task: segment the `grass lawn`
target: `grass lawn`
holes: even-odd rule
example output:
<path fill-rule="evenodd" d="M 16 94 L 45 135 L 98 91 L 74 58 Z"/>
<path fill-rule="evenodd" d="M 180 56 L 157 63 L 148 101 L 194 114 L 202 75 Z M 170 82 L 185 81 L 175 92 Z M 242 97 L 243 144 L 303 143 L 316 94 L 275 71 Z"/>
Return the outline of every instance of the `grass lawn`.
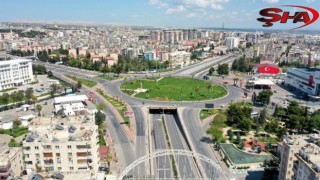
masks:
<path fill-rule="evenodd" d="M 71 84 L 61 80 L 62 79 L 59 79 L 54 76 L 52 77 L 47 77 L 50 79 L 59 80 L 60 85 L 64 87 L 70 87 L 71 85 Z"/>
<path fill-rule="evenodd" d="M 104 75 L 100 76 L 96 76 L 97 78 L 105 80 L 110 81 L 122 78 L 123 77 L 117 76 L 119 77 L 115 77 L 112 75 L 108 75 L 102 76 Z"/>
<path fill-rule="evenodd" d="M 38 96 L 36 97 L 41 97 L 45 96 L 50 95 L 50 92 L 46 92 L 46 93 L 41 94 Z"/>
<path fill-rule="evenodd" d="M 22 128 L 14 129 L 6 129 L 0 130 L 0 134 L 5 134 L 15 137 L 22 136 L 20 135 L 27 134 L 29 132 L 28 129 L 28 127 L 20 127 Z"/>
<path fill-rule="evenodd" d="M 75 77 L 67 75 L 65 75 L 75 81 L 79 81 L 84 85 L 88 86 L 89 87 L 93 87 L 97 85 L 97 82 L 96 82 L 89 80 Z"/>
<path fill-rule="evenodd" d="M 221 114 L 225 113 L 225 110 L 221 109 L 202 109 L 200 112 L 200 119 L 202 120 L 212 115 L 218 114 L 219 113 L 223 113 Z"/>
<path fill-rule="evenodd" d="M 100 130 L 99 133 L 99 145 L 102 146 L 106 146 L 106 144 L 105 140 L 103 136 L 103 134 Z"/>
<path fill-rule="evenodd" d="M 121 88 L 125 93 L 129 90 L 134 90 L 141 87 L 142 82 L 142 88 L 149 90 L 146 92 L 140 93 L 135 96 L 137 97 L 146 99 L 150 99 L 162 101 L 195 101 L 211 99 L 219 98 L 224 96 L 227 94 L 227 90 L 220 86 L 204 81 L 195 79 L 187 78 L 166 77 L 157 82 L 154 80 L 136 80 L 124 82 L 121 86 Z"/>
<path fill-rule="evenodd" d="M 17 89 L 18 88 L 8 88 L 10 89 L 5 89 L 0 91 L 1 92 L 6 92 Z"/>

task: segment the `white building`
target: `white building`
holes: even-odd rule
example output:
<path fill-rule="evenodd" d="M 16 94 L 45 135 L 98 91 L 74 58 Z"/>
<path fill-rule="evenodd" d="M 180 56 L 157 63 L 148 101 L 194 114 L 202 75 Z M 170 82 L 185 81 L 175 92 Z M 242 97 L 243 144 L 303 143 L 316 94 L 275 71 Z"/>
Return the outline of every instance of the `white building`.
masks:
<path fill-rule="evenodd" d="M 25 161 L 27 173 L 30 174 L 34 173 L 36 170 L 44 172 L 49 172 L 58 171 L 62 173 L 71 173 L 84 174 L 91 173 L 96 174 L 98 170 L 99 160 L 100 160 L 98 150 L 99 146 L 98 139 L 98 127 L 95 123 L 94 115 L 87 114 L 80 116 L 70 116 L 66 118 L 39 117 L 31 121 L 29 127 L 29 132 L 26 138 L 23 142 Z"/>
<path fill-rule="evenodd" d="M 229 49 L 238 48 L 239 44 L 239 38 L 231 37 L 227 37 L 226 40 L 226 45 L 228 48 Z"/>
<path fill-rule="evenodd" d="M 22 148 L 20 147 L 8 147 L 8 145 L 4 143 L 1 143 L 0 146 L 0 179 L 11 179 L 8 177 L 20 177 L 22 172 L 24 169 Z"/>
<path fill-rule="evenodd" d="M 23 59 L 18 59 L 16 60 L 0 61 L 0 90 L 11 88 L 15 86 L 19 86 L 30 83 L 35 80 L 32 71 L 32 64 L 31 60 Z"/>
<path fill-rule="evenodd" d="M 292 68 L 287 71 L 287 75 L 285 81 L 285 85 L 296 89 L 302 94 L 308 96 L 306 95 L 319 96 L 320 94 L 320 69 L 314 68 L 307 69 L 305 68 Z"/>
<path fill-rule="evenodd" d="M 172 67 L 188 65 L 190 62 L 191 58 L 191 54 L 190 52 L 180 51 L 175 51 L 177 52 L 168 53 L 168 61 L 170 62 L 170 66 Z"/>
<path fill-rule="evenodd" d="M 311 134 L 309 135 L 295 135 L 285 136 L 283 142 L 283 148 L 281 158 L 280 168 L 279 173 L 279 180 L 292 180 L 290 179 L 303 180 L 307 179 L 310 180 L 315 180 L 320 179 L 320 158 L 318 154 L 320 151 L 319 143 L 320 145 L 320 138 L 319 134 Z"/>
<path fill-rule="evenodd" d="M 71 116 L 76 115 L 76 112 L 81 111 L 87 111 L 85 100 L 86 102 L 88 99 L 89 98 L 85 95 L 69 95 L 67 96 L 55 97 L 54 100 L 55 113 L 61 110 L 63 110 L 64 114 L 68 116 Z"/>

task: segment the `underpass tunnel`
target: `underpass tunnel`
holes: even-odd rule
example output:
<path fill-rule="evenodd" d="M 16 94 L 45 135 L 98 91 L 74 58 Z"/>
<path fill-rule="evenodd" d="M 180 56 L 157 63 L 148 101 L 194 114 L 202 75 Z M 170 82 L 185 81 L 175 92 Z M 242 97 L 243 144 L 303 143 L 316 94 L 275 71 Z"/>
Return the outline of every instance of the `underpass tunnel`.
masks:
<path fill-rule="evenodd" d="M 177 108 L 161 107 L 150 107 L 149 109 L 149 113 L 152 114 L 177 114 Z"/>

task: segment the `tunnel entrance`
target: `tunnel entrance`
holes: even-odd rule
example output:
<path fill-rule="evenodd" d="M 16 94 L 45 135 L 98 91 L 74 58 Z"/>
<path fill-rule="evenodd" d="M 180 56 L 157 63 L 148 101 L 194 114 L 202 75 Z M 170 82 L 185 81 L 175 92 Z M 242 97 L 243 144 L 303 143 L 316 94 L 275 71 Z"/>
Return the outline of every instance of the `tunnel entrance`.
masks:
<path fill-rule="evenodd" d="M 177 108 L 165 107 L 150 107 L 149 109 L 149 113 L 152 114 L 176 114 L 177 112 Z"/>

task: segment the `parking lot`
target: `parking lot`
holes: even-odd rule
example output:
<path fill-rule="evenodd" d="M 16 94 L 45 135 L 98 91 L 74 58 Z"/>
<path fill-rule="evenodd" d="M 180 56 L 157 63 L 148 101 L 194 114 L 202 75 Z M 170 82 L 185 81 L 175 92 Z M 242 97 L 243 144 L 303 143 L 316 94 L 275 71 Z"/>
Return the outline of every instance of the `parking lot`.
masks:
<path fill-rule="evenodd" d="M 39 82 L 35 84 L 28 84 L 21 86 L 19 86 L 15 87 L 15 89 L 8 91 L 4 92 L 0 92 L 0 95 L 4 94 L 2 93 L 7 93 L 9 94 L 15 91 L 24 90 L 24 91 L 29 88 L 33 88 L 35 97 L 36 96 L 39 96 L 43 94 L 48 93 L 50 91 L 50 87 L 51 85 L 55 80 L 50 79 L 46 76 L 48 75 L 38 75 L 35 79 Z"/>

